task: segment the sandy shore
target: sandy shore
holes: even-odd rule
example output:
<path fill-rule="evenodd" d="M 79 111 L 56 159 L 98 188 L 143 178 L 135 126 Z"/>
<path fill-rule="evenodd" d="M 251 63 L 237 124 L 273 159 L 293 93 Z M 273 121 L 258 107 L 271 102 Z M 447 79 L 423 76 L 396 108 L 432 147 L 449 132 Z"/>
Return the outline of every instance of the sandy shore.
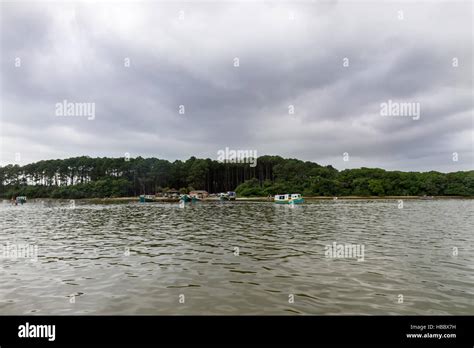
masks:
<path fill-rule="evenodd" d="M 425 200 L 426 198 L 419 196 L 340 196 L 336 197 L 318 196 L 304 196 L 303 198 L 307 201 L 330 200 L 388 200 L 386 199 L 395 200 Z M 95 203 L 101 203 L 105 204 L 110 203 L 118 203 L 139 202 L 139 196 L 135 197 L 93 198 L 73 199 L 76 201 L 81 201 Z M 273 196 L 270 200 L 268 197 L 238 197 L 237 202 L 268 202 L 273 201 Z M 452 199 L 474 199 L 474 196 L 434 196 L 429 200 Z M 154 202 L 166 202 L 175 203 L 179 202 L 179 198 L 156 197 Z M 46 200 L 57 201 L 69 201 L 72 199 L 36 198 L 34 199 L 27 200 L 31 202 Z M 219 197 L 208 197 L 202 201 L 219 201 Z"/>
<path fill-rule="evenodd" d="M 325 200 L 384 200 L 388 199 L 395 200 L 414 200 L 427 199 L 420 196 L 341 196 L 337 197 L 317 196 L 305 196 L 304 199 L 308 201 Z M 85 200 L 104 203 L 111 202 L 128 202 L 139 201 L 139 197 L 117 197 L 115 198 L 105 198 L 83 199 Z M 263 202 L 268 202 L 273 200 L 273 196 L 270 200 L 268 197 L 238 197 L 236 201 Z M 474 197 L 470 196 L 433 196 L 433 200 L 442 199 L 473 199 Z M 155 197 L 155 202 L 179 202 L 178 198 Z M 208 197 L 202 201 L 219 201 L 219 197 Z"/>

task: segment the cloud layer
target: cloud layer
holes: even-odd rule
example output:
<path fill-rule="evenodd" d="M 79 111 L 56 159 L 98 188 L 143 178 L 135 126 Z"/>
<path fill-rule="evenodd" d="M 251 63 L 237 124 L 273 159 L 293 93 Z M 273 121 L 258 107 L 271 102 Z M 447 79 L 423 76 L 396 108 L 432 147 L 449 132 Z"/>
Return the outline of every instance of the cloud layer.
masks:
<path fill-rule="evenodd" d="M 45 159 L 79 156 L 151 156 L 173 160 L 192 156 L 217 158 L 218 149 L 256 149 L 259 155 L 274 154 L 334 165 L 338 169 L 366 166 L 390 169 L 455 171 L 473 169 L 472 3 L 462 2 L 379 3 L 375 2 L 303 2 L 296 4 L 277 2 L 208 2 L 173 4 L 165 2 L 110 2 L 106 4 L 82 3 L 1 3 L 1 24 L 1 164 L 15 163 L 15 153 L 19 164 Z M 55 104 L 62 101 L 95 103 L 96 118 L 55 116 Z M 420 103 L 421 118 L 382 116 L 380 104 L 390 100 L 397 103 Z M 343 153 L 349 153 L 349 161 L 343 161 Z M 184 105 L 185 113 L 179 114 L 179 106 Z M 453 161 L 453 152 L 458 153 L 458 161 Z"/>

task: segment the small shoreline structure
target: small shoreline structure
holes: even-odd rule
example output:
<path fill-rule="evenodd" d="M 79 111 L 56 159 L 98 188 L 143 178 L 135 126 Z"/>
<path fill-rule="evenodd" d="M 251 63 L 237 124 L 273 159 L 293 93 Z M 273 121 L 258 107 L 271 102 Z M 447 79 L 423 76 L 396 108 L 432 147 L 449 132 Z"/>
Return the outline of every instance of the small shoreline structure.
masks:
<path fill-rule="evenodd" d="M 209 193 L 207 191 L 203 190 L 195 190 L 189 192 L 189 196 L 190 198 L 195 200 L 196 201 L 200 201 L 208 198 L 209 197 Z"/>

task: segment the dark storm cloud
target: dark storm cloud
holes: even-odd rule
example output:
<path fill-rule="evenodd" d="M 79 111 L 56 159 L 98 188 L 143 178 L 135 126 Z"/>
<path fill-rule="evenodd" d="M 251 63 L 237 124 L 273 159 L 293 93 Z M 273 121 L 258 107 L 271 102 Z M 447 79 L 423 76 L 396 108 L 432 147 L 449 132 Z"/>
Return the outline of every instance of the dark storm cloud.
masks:
<path fill-rule="evenodd" d="M 281 3 L 204 3 L 176 5 L 141 2 L 97 4 L 21 3 L 2 3 L 1 67 L 2 79 L 2 163 L 12 163 L 15 153 L 21 153 L 23 162 L 80 155 L 101 156 L 122 156 L 126 151 L 133 156 L 155 156 L 172 160 L 192 156 L 215 158 L 218 150 L 226 147 L 257 150 L 259 154 L 276 154 L 345 167 L 374 166 L 392 169 L 453 171 L 473 168 L 472 145 L 472 82 L 471 19 L 469 3 L 360 3 L 285 4 Z M 388 101 L 421 103 L 420 120 L 380 116 L 380 104 Z M 63 101 L 95 103 L 96 116 L 93 120 L 55 116 L 55 104 Z M 459 152 L 459 162 L 452 162 L 452 152 Z M 288 105 L 294 105 L 295 115 L 288 115 Z M 180 105 L 186 107 L 184 116 L 177 113 Z M 350 161 L 344 163 L 342 155 L 349 152 Z M 16 56 L 21 58 L 21 67 L 14 66 Z M 455 56 L 459 62 L 458 68 L 451 65 Z M 123 66 L 126 58 L 130 58 L 130 67 Z M 349 67 L 343 67 L 344 58 L 349 59 Z M 239 58 L 239 67 L 234 67 L 234 58 Z M 397 18 L 401 9 L 405 19 Z"/>

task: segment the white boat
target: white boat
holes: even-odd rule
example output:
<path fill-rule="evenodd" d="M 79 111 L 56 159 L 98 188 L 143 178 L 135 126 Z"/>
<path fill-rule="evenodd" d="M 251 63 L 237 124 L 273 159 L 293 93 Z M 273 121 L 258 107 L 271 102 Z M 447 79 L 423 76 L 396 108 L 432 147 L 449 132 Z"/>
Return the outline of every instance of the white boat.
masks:
<path fill-rule="evenodd" d="M 227 193 L 219 193 L 218 197 L 219 195 L 220 200 L 236 200 L 236 193 L 232 191 L 228 191 Z"/>
<path fill-rule="evenodd" d="M 302 198 L 301 194 L 276 194 L 274 198 L 274 202 L 278 204 L 299 204 L 304 203 L 304 199 Z"/>
<path fill-rule="evenodd" d="M 139 200 L 141 203 L 150 202 L 154 202 L 155 200 L 155 196 L 153 195 L 141 195 L 139 196 Z"/>

